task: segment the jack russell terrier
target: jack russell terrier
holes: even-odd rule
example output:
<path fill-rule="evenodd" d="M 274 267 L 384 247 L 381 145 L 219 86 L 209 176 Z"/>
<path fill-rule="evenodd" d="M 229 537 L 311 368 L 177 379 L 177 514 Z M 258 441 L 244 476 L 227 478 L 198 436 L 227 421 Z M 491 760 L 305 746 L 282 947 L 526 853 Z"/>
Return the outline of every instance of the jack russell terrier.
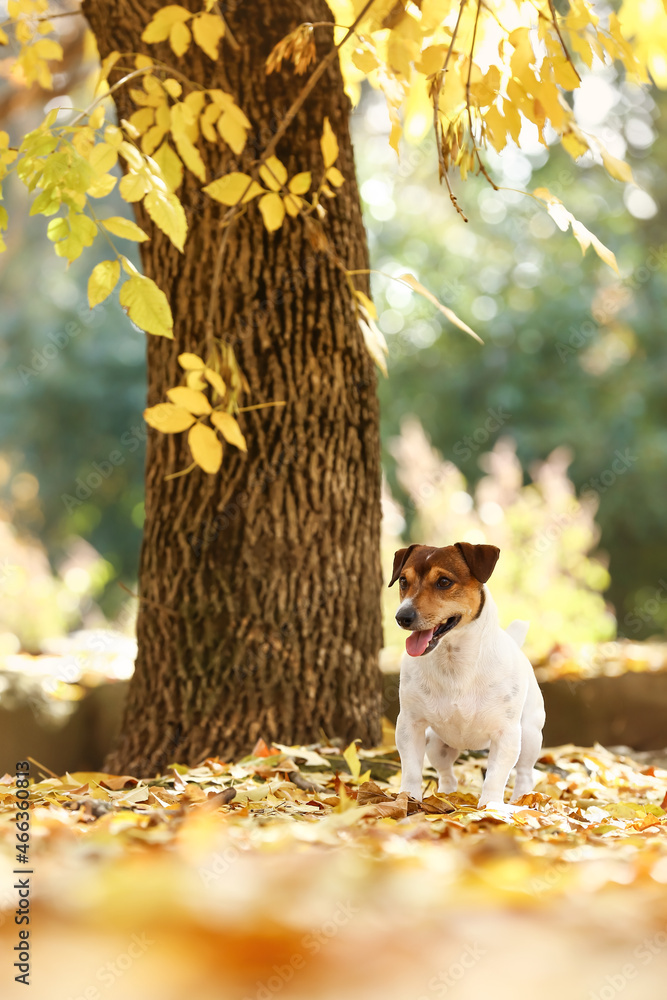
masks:
<path fill-rule="evenodd" d="M 439 776 L 438 792 L 451 793 L 458 788 L 453 766 L 461 750 L 489 749 L 488 764 L 478 807 L 501 803 L 511 769 L 517 765 L 512 802 L 534 788 L 534 765 L 540 753 L 545 717 L 543 699 L 530 662 L 521 650 L 529 624 L 516 619 L 504 630 L 499 626 L 497 608 L 486 586 L 497 561 L 500 550 L 493 545 L 461 543 L 439 548 L 415 544 L 395 552 L 390 588 L 398 579 L 401 601 L 395 621 L 410 632 L 400 670 L 400 709 L 396 729 L 396 742 L 402 765 L 401 789 L 417 800 L 422 800 L 422 774 L 425 751 Z"/>

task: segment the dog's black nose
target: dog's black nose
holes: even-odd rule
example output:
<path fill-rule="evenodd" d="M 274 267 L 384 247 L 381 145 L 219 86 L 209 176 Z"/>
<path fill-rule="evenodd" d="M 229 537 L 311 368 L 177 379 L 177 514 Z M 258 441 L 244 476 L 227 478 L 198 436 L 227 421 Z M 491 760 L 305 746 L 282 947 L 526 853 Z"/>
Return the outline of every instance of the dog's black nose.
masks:
<path fill-rule="evenodd" d="M 404 628 L 408 628 L 412 625 L 418 615 L 414 609 L 406 608 L 398 611 L 395 617 L 398 625 Z"/>

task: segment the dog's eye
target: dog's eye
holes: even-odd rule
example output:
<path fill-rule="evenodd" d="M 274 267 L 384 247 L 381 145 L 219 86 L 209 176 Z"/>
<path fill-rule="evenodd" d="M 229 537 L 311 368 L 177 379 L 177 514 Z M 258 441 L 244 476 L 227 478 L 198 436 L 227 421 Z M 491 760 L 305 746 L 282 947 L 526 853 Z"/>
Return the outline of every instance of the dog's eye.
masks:
<path fill-rule="evenodd" d="M 447 589 L 452 586 L 452 581 L 446 577 L 443 576 L 438 579 L 436 583 L 436 587 L 440 589 Z"/>
<path fill-rule="evenodd" d="M 404 589 L 407 585 L 407 581 L 405 577 L 401 576 L 399 579 L 399 587 Z"/>

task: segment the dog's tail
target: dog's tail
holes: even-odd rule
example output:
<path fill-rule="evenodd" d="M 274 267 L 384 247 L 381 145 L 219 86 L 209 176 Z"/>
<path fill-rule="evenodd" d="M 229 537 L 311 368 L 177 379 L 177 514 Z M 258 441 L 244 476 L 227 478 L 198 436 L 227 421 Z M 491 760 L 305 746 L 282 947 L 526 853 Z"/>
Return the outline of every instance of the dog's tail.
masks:
<path fill-rule="evenodd" d="M 506 629 L 507 634 L 515 641 L 519 648 L 523 646 L 530 626 L 530 622 L 517 619 L 511 622 Z"/>

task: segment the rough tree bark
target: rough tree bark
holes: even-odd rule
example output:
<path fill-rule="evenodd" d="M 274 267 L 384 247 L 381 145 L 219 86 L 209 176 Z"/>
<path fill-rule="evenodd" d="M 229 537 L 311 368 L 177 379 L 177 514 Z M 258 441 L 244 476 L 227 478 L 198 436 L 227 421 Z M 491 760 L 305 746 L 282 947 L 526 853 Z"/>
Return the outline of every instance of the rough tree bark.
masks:
<path fill-rule="evenodd" d="M 379 738 L 380 690 L 377 660 L 380 646 L 380 459 L 376 375 L 355 321 L 344 276 L 327 255 L 312 248 L 301 220 L 288 220 L 276 234 L 267 234 L 255 203 L 229 234 L 214 335 L 232 343 L 251 390 L 245 404 L 285 399 L 287 406 L 240 415 L 249 446 L 247 458 L 227 448 L 220 475 L 209 476 L 199 470 L 167 482 L 164 476 L 191 464 L 185 435 L 162 435 L 149 430 L 146 475 L 146 520 L 140 572 L 139 652 L 120 739 L 106 766 L 118 772 L 153 773 L 175 759 L 192 763 L 214 753 L 226 757 L 248 751 L 259 736 L 288 744 L 314 741 L 323 735 L 374 742 Z M 300 22 L 332 20 L 323 0 L 247 0 L 222 6 L 240 50 L 223 43 L 217 64 L 193 47 L 181 61 L 165 46 L 151 46 L 149 53 L 178 68 L 199 84 L 231 91 L 255 129 L 240 159 L 222 146 L 201 145 L 209 180 L 235 169 L 249 171 L 305 82 L 289 65 L 267 78 L 263 63 L 272 47 Z M 165 399 L 165 390 L 181 381 L 176 355 L 186 350 L 205 355 L 204 325 L 223 208 L 201 194 L 198 182 L 188 174 L 180 194 L 191 226 L 184 255 L 180 255 L 140 209 L 139 221 L 153 239 L 142 247 L 144 269 L 169 296 L 175 320 L 174 341 L 148 336 L 149 406 Z M 324 117 L 328 116 L 340 143 L 339 166 L 347 180 L 329 207 L 325 228 L 334 250 L 350 269 L 369 266 L 348 127 L 349 107 L 336 60 L 325 74 L 275 150 L 291 174 L 310 169 L 317 183 L 323 170 L 319 143 Z M 102 53 L 149 51 L 139 36 L 161 0 L 84 0 L 83 7 Z M 331 49 L 332 31 L 316 28 L 319 60 Z M 134 110 L 123 90 L 116 96 L 120 118 Z M 189 9 L 202 9 L 197 0 L 184 0 Z"/>

